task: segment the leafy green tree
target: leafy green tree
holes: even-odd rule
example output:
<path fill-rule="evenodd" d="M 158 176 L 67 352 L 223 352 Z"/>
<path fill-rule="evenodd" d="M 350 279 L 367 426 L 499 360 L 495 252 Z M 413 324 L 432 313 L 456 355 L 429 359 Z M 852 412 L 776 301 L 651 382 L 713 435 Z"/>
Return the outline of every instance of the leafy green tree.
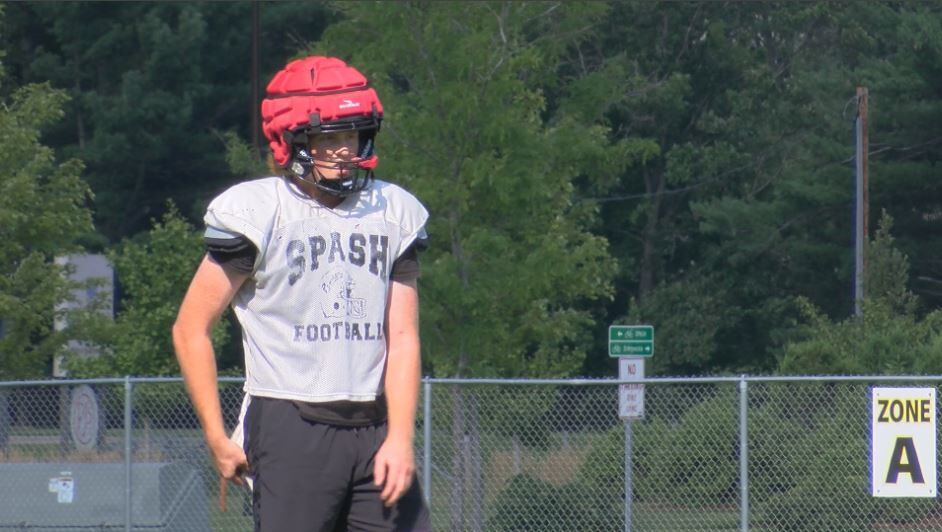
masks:
<path fill-rule="evenodd" d="M 579 372 L 591 341 L 586 332 L 593 321 L 591 302 L 610 298 L 615 266 L 604 239 L 590 232 L 598 220 L 595 206 L 574 201 L 574 182 L 590 174 L 606 175 L 628 163 L 637 153 L 609 141 L 606 128 L 580 119 L 578 103 L 550 112 L 543 87 L 554 83 L 557 61 L 566 47 L 585 38 L 587 29 L 606 14 L 605 4 L 571 5 L 443 2 L 428 4 L 344 4 L 345 20 L 327 29 L 323 40 L 306 51 L 337 54 L 361 68 L 379 88 L 386 112 L 380 141 L 381 174 L 411 190 L 429 207 L 432 248 L 423 256 L 423 349 L 429 370 L 437 375 L 564 376 Z M 566 101 L 577 101 L 583 94 L 573 87 Z M 376 34 L 374 19 L 384 20 L 383 31 Z"/>
<path fill-rule="evenodd" d="M 69 3 L 23 2 L 9 5 L 0 36 L 9 54 L 5 62 L 17 82 L 48 81 L 72 95 L 65 120 L 51 132 L 55 145 L 87 163 L 86 176 L 95 193 L 95 215 L 100 247 L 148 229 L 149 220 L 160 217 L 168 199 L 173 199 L 187 218 L 198 219 L 209 200 L 233 179 L 224 157 L 224 142 L 213 132 L 234 130 L 252 140 L 252 116 L 258 114 L 258 102 L 252 102 L 253 67 L 252 58 L 253 15 L 257 14 L 258 63 L 254 80 L 260 88 L 283 63 L 285 55 L 306 40 L 316 38 L 332 18 L 323 3 L 296 2 L 158 3 L 108 3 L 81 1 Z"/>
<path fill-rule="evenodd" d="M 105 347 L 104 353 L 97 358 L 71 360 L 67 368 L 76 376 L 163 376 L 179 374 L 171 339 L 170 330 L 193 273 L 204 253 L 201 233 L 181 217 L 172 204 L 161 221 L 155 221 L 150 231 L 132 240 L 126 240 L 110 254 L 122 291 L 122 305 L 113 324 L 105 323 L 87 339 Z M 217 354 L 224 352 L 230 333 L 225 319 L 213 329 L 212 338 Z"/>
<path fill-rule="evenodd" d="M 581 118 L 588 105 L 584 87 L 573 87 L 564 93 L 558 89 L 557 64 L 566 48 L 585 38 L 592 24 L 606 15 L 605 4 L 477 3 L 448 2 L 392 4 L 376 2 L 340 4 L 344 20 L 328 28 L 322 40 L 304 51 L 340 56 L 363 70 L 383 98 L 385 117 L 378 147 L 381 160 L 380 177 L 405 186 L 429 206 L 431 249 L 423 255 L 421 280 L 423 356 L 427 373 L 442 376 L 567 376 L 579 373 L 592 343 L 589 331 L 599 303 L 610 298 L 615 265 L 604 239 L 591 232 L 599 220 L 596 206 L 574 198 L 576 180 L 613 174 L 637 156 L 634 147 L 611 143 L 607 128 Z M 455 387 L 451 393 L 452 465 L 451 529 L 481 530 L 485 526 L 480 411 L 476 397 Z M 547 106 L 550 87 L 569 105 Z M 467 437 L 469 460 L 462 462 L 463 446 Z M 467 482 L 471 493 L 466 497 L 460 492 Z M 380 31 L 373 21 L 383 20 Z M 613 79 L 607 87 L 617 90 Z"/>
<path fill-rule="evenodd" d="M 800 333 L 802 338 L 785 345 L 780 370 L 785 373 L 816 374 L 936 374 L 942 371 L 942 312 L 935 310 L 922 318 L 917 312 L 917 298 L 906 287 L 909 268 L 907 256 L 894 247 L 894 240 L 890 233 L 893 219 L 884 214 L 877 236 L 868 247 L 868 268 L 865 286 L 866 299 L 863 303 L 861 315 L 835 321 L 828 318 L 809 302 L 802 302 L 806 323 Z"/>
<path fill-rule="evenodd" d="M 894 245 L 909 258 L 911 277 L 906 286 L 923 301 L 924 309 L 940 308 L 942 293 L 938 289 L 942 274 L 938 258 L 942 250 L 942 242 L 937 238 L 942 204 L 942 192 L 936 184 L 942 134 L 942 102 L 938 97 L 938 88 L 942 82 L 942 5 L 935 3 L 892 3 L 879 9 L 866 3 L 860 14 L 862 28 L 853 35 L 856 49 L 847 51 L 857 59 L 856 81 L 869 89 L 870 141 L 870 188 L 871 224 L 883 209 L 893 218 Z"/>
<path fill-rule="evenodd" d="M 53 332 L 56 305 L 68 298 L 70 286 L 61 267 L 53 262 L 55 256 L 78 250 L 76 238 L 92 229 L 91 213 L 87 205 L 91 195 L 88 185 L 81 179 L 82 163 L 74 159 L 59 161 L 52 149 L 41 142 L 41 132 L 63 117 L 63 108 L 68 98 L 62 91 L 54 90 L 47 84 L 31 84 L 12 90 L 12 95 L 0 102 L 0 380 L 49 377 L 52 357 L 72 334 L 69 330 Z M 3 74 L 0 70 L 0 82 L 8 91 Z"/>
<path fill-rule="evenodd" d="M 722 283 L 710 276 L 705 275 L 698 277 L 694 276 L 659 285 L 646 297 L 640 300 L 632 300 L 626 321 L 630 323 L 655 323 L 656 355 L 650 359 L 648 371 L 654 374 L 695 375 L 711 365 L 722 338 L 723 327 L 736 318 L 729 302 L 729 295 Z"/>
<path fill-rule="evenodd" d="M 929 178 L 937 139 L 933 91 L 938 72 L 923 58 L 935 56 L 937 7 L 898 3 L 803 4 L 788 2 L 721 4 L 706 2 L 673 3 L 637 1 L 613 3 L 611 13 L 578 48 L 579 59 L 590 68 L 625 60 L 634 76 L 649 83 L 635 83 L 629 97 L 609 97 L 604 113 L 616 138 L 653 141 L 657 147 L 639 164 L 628 166 L 604 194 L 585 187 L 582 192 L 602 202 L 602 230 L 621 265 L 612 313 L 616 321 L 652 323 L 672 336 L 659 335 L 658 373 L 690 373 L 706 371 L 772 371 L 776 366 L 775 352 L 785 343 L 800 312 L 795 298 L 803 295 L 829 316 L 846 316 L 851 310 L 853 170 L 854 85 L 871 86 L 871 205 L 900 214 L 900 245 L 914 257 L 924 292 L 933 284 L 934 244 L 926 237 L 938 212 L 937 191 Z M 699 317 L 683 308 L 701 309 Z"/>
<path fill-rule="evenodd" d="M 623 61 L 636 80 L 621 97 L 609 98 L 603 112 L 617 139 L 653 143 L 645 158 L 625 168 L 607 191 L 583 190 L 602 204 L 602 232 L 612 244 L 613 253 L 626 267 L 618 272 L 616 304 L 610 309 L 616 321 L 653 323 L 659 332 L 659 350 L 655 370 L 660 373 L 694 373 L 709 368 L 768 368 L 769 362 L 755 356 L 756 347 L 763 351 L 791 295 L 786 287 L 769 281 L 767 259 L 786 207 L 747 209 L 769 194 L 790 151 L 776 151 L 803 129 L 783 127 L 778 115 L 792 117 L 798 97 L 792 95 L 790 63 L 807 44 L 798 36 L 809 34 L 817 19 L 811 9 L 767 4 L 725 5 L 705 2 L 676 4 L 642 2 L 614 2 L 611 15 L 599 24 L 593 38 L 578 47 L 579 59 L 590 66 Z"/>
<path fill-rule="evenodd" d="M 252 146 L 241 138 L 233 129 L 220 134 L 220 138 L 223 140 L 225 148 L 225 159 L 228 166 L 233 174 L 243 176 L 246 178 L 267 176 L 271 174 L 271 170 L 266 162 L 260 159 Z"/>

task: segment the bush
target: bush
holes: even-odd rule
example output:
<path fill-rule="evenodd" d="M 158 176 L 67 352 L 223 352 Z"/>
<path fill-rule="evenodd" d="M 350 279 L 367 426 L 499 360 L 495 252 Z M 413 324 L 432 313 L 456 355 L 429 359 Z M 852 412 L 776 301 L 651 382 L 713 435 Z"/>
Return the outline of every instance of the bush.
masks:
<path fill-rule="evenodd" d="M 73 356 L 67 359 L 67 367 L 71 375 L 77 377 L 121 376 L 163 376 L 179 374 L 171 336 L 171 328 L 193 274 L 205 253 L 200 232 L 183 218 L 171 203 L 161 221 L 155 221 L 150 231 L 131 240 L 125 240 L 109 255 L 114 265 L 123 293 L 120 310 L 113 324 L 100 324 L 96 337 L 85 339 L 104 347 L 102 356 L 85 359 Z M 220 320 L 212 331 L 212 340 L 217 356 L 229 340 L 227 320 Z"/>
<path fill-rule="evenodd" d="M 633 487 L 635 500 L 641 502 L 693 505 L 717 505 L 725 503 L 734 495 L 738 482 L 738 407 L 732 388 L 727 387 L 718 391 L 715 395 L 691 407 L 675 422 L 658 415 L 648 415 L 645 420 L 632 423 L 633 450 Z M 585 483 L 607 491 L 622 493 L 624 482 L 622 467 L 616 466 L 624 463 L 624 425 L 618 424 L 607 432 L 591 450 L 580 472 L 580 479 Z"/>
<path fill-rule="evenodd" d="M 813 384 L 801 388 L 800 401 L 790 398 L 787 404 L 770 402 L 761 406 L 750 420 L 750 464 L 750 492 L 756 517 L 753 524 L 769 530 L 796 531 L 853 531 L 873 528 L 874 524 L 912 524 L 924 519 L 935 503 L 933 499 L 880 499 L 872 497 L 870 491 L 870 441 L 869 430 L 870 416 L 867 387 L 859 384 Z"/>
<path fill-rule="evenodd" d="M 577 483 L 557 487 L 549 483 L 524 475 L 516 475 L 502 493 L 487 523 L 487 530 L 506 532 L 601 530 L 611 529 L 611 508 L 600 504 L 592 498 L 587 499 L 579 495 L 597 487 L 583 486 Z"/>

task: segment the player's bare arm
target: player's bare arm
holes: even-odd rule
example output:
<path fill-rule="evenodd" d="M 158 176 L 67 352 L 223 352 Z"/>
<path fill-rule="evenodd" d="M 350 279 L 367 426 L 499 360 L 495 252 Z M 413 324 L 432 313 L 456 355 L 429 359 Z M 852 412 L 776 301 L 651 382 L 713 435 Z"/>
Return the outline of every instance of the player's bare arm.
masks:
<path fill-rule="evenodd" d="M 247 466 L 244 450 L 227 438 L 222 418 L 217 383 L 217 371 L 214 353 L 210 338 L 212 328 L 248 276 L 225 269 L 207 256 L 203 260 L 193 278 L 182 303 L 173 330 L 173 340 L 176 354 L 186 386 L 203 429 L 206 440 L 220 475 L 241 484 L 240 474 Z"/>
<path fill-rule="evenodd" d="M 417 406 L 421 369 L 418 324 L 418 293 L 416 279 L 404 282 L 391 281 L 386 321 L 387 355 L 385 382 L 385 392 L 388 404 L 388 436 L 375 457 L 374 476 L 376 485 L 383 486 L 381 497 L 386 506 L 392 506 L 409 488 L 414 477 L 415 469 L 413 445 L 415 414 Z"/>

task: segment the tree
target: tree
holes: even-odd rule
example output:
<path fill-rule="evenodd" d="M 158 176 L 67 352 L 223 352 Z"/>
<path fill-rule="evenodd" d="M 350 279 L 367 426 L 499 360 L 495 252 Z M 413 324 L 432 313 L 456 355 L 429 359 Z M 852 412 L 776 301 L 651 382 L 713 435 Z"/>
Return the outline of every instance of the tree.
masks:
<path fill-rule="evenodd" d="M 607 128 L 580 119 L 578 104 L 549 115 L 543 88 L 554 80 L 557 60 L 565 48 L 585 37 L 587 29 L 606 13 L 604 4 L 578 5 L 450 2 L 427 4 L 351 4 L 343 11 L 347 19 L 327 29 L 324 39 L 306 51 L 338 54 L 362 69 L 380 91 L 386 113 L 379 147 L 382 160 L 381 174 L 413 191 L 430 209 L 431 250 L 422 257 L 423 343 L 428 370 L 436 375 L 565 376 L 579 371 L 590 343 L 586 328 L 592 323 L 591 302 L 610 297 L 614 265 L 604 240 L 590 232 L 598 221 L 595 205 L 574 201 L 574 181 L 591 173 L 605 174 L 626 164 L 636 153 L 607 139 Z M 380 34 L 370 20 L 385 20 Z"/>
<path fill-rule="evenodd" d="M 938 308 L 942 301 L 942 293 L 939 289 L 942 278 L 939 257 L 942 253 L 937 228 L 942 210 L 942 193 L 936 183 L 942 143 L 942 104 L 937 94 L 942 80 L 942 25 L 940 21 L 942 6 L 936 3 L 895 3 L 881 9 L 870 7 L 861 13 L 863 31 L 857 30 L 853 42 L 861 43 L 854 52 L 859 65 L 855 71 L 857 83 L 869 88 L 870 130 L 870 187 L 871 225 L 879 212 L 884 209 L 894 218 L 895 246 L 911 260 L 911 280 L 906 284 L 928 309 Z"/>
<path fill-rule="evenodd" d="M 599 198 L 605 223 L 601 229 L 623 267 L 615 285 L 620 288 L 610 311 L 616 320 L 650 323 L 672 335 L 664 340 L 654 361 L 656 373 L 773 371 L 777 353 L 799 313 L 796 297 L 804 296 L 830 316 L 846 316 L 853 307 L 850 289 L 853 271 L 850 244 L 853 197 L 853 92 L 856 84 L 879 88 L 884 103 L 872 122 L 871 205 L 887 208 L 906 221 L 898 238 L 908 252 L 934 258 L 938 253 L 925 243 L 937 210 L 937 192 L 928 178 L 938 135 L 932 122 L 937 72 L 924 58 L 934 56 L 937 41 L 936 7 L 883 3 L 828 4 L 619 2 L 587 41 L 578 46 L 579 57 L 590 67 L 625 56 L 636 76 L 650 81 L 627 98 L 612 98 L 605 114 L 618 138 L 655 141 L 657 148 L 645 162 L 627 167 L 610 190 Z M 934 284 L 932 261 L 914 260 L 924 292 Z"/>
<path fill-rule="evenodd" d="M 379 174 L 412 190 L 429 208 L 431 249 L 423 255 L 421 280 L 423 357 L 428 374 L 455 376 L 568 376 L 580 371 L 592 342 L 588 334 L 598 302 L 610 298 L 615 265 L 604 239 L 590 232 L 599 219 L 594 204 L 574 201 L 575 180 L 615 173 L 637 154 L 630 147 L 609 142 L 607 128 L 583 119 L 585 88 L 561 96 L 570 106 L 547 107 L 546 89 L 556 84 L 557 61 L 565 49 L 584 38 L 594 22 L 605 16 L 605 4 L 476 3 L 442 2 L 395 4 L 342 4 L 344 20 L 328 28 L 323 39 L 305 51 L 340 56 L 363 70 L 383 98 L 385 117 L 378 147 L 382 163 Z M 451 529 L 484 528 L 480 409 L 476 395 L 454 388 L 450 397 L 453 413 Z M 471 495 L 461 495 L 467 479 Z M 464 501 L 471 501 L 467 518 Z"/>
<path fill-rule="evenodd" d="M 62 117 L 67 97 L 62 91 L 54 90 L 47 84 L 31 84 L 12 90 L 12 96 L 0 102 L 0 333 L 0 380 L 49 377 L 53 356 L 74 332 L 68 330 L 53 332 L 56 305 L 69 297 L 69 287 L 62 269 L 53 262 L 54 256 L 80 250 L 75 242 L 79 236 L 92 230 L 91 213 L 87 205 L 91 195 L 88 185 L 81 179 L 82 163 L 74 158 L 59 162 L 53 150 L 40 142 L 41 132 Z M 5 79 L 0 71 L 0 84 Z"/>
<path fill-rule="evenodd" d="M 179 307 L 196 267 L 204 254 L 202 234 L 182 218 L 172 204 L 162 220 L 154 222 L 151 230 L 135 239 L 123 241 L 110 255 L 123 292 L 122 305 L 113 324 L 98 322 L 98 328 L 86 327 L 91 332 L 86 339 L 104 347 L 103 354 L 95 358 L 70 360 L 68 367 L 70 373 L 81 377 L 122 376 L 166 376 L 179 374 L 170 332 Z M 229 337 L 228 321 L 224 318 L 212 331 L 212 340 L 217 356 L 224 351 Z"/>
<path fill-rule="evenodd" d="M 942 311 L 936 310 L 921 318 L 918 313 L 918 298 L 906 288 L 909 277 L 909 262 L 907 257 L 895 247 L 891 232 L 893 219 L 884 212 L 876 237 L 868 247 L 868 269 L 865 284 L 867 297 L 862 306 L 862 314 L 841 320 L 831 320 L 809 302 L 803 301 L 804 323 L 798 338 L 785 346 L 780 367 L 780 372 L 794 374 L 938 374 L 942 369 Z"/>
<path fill-rule="evenodd" d="M 256 81 L 261 86 L 281 66 L 285 57 L 304 40 L 315 38 L 332 19 L 323 4 L 299 2 L 263 3 L 245 1 L 224 3 L 118 3 L 76 2 L 65 4 L 21 3 L 9 5 L 0 38 L 10 54 L 5 62 L 18 83 L 46 81 L 72 95 L 65 120 L 50 132 L 54 145 L 87 163 L 87 179 L 95 193 L 95 218 L 100 237 L 94 242 L 101 248 L 149 228 L 149 220 L 160 217 L 168 199 L 173 199 L 187 219 L 199 219 L 207 202 L 233 179 L 224 159 L 224 144 L 215 132 L 232 130 L 251 140 L 251 116 L 258 113 L 258 102 L 252 102 L 252 59 L 253 5 L 258 6 L 259 54 Z"/>
<path fill-rule="evenodd" d="M 618 174 L 608 191 L 583 190 L 604 205 L 602 233 L 611 241 L 613 253 L 626 266 L 619 273 L 612 321 L 651 323 L 662 333 L 654 369 L 658 373 L 698 373 L 707 369 L 766 369 L 772 364 L 762 356 L 793 296 L 791 271 L 782 272 L 776 254 L 781 230 L 807 220 L 821 202 L 833 201 L 833 194 L 806 201 L 822 188 L 800 184 L 796 177 L 816 182 L 803 166 L 792 169 L 793 157 L 806 154 L 790 147 L 802 144 L 807 127 L 795 107 L 809 104 L 807 87 L 794 81 L 795 62 L 819 35 L 820 11 L 804 5 L 738 4 L 734 7 L 713 3 L 655 3 L 643 2 L 615 2 L 610 16 L 600 23 L 592 38 L 578 47 L 579 60 L 590 66 L 619 60 L 625 62 L 636 80 L 623 97 L 610 98 L 603 112 L 617 139 L 654 144 L 647 157 Z M 778 183 L 784 183 L 790 195 L 776 199 Z M 790 263 L 800 276 L 806 263 L 799 260 Z"/>

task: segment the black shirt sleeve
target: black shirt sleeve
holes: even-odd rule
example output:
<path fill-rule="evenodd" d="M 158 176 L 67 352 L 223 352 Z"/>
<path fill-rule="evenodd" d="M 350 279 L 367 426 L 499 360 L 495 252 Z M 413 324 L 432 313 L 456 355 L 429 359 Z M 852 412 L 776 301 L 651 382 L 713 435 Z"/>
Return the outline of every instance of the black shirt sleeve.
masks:
<path fill-rule="evenodd" d="M 258 251 L 254 244 L 242 234 L 232 238 L 222 238 L 204 237 L 204 244 L 211 259 L 225 268 L 243 274 L 251 274 L 253 270 Z"/>
<path fill-rule="evenodd" d="M 411 244 L 400 256 L 393 264 L 391 274 L 391 279 L 400 282 L 405 282 L 413 280 L 419 277 L 420 271 L 418 252 L 427 249 L 428 245 L 427 239 L 418 239 Z"/>

